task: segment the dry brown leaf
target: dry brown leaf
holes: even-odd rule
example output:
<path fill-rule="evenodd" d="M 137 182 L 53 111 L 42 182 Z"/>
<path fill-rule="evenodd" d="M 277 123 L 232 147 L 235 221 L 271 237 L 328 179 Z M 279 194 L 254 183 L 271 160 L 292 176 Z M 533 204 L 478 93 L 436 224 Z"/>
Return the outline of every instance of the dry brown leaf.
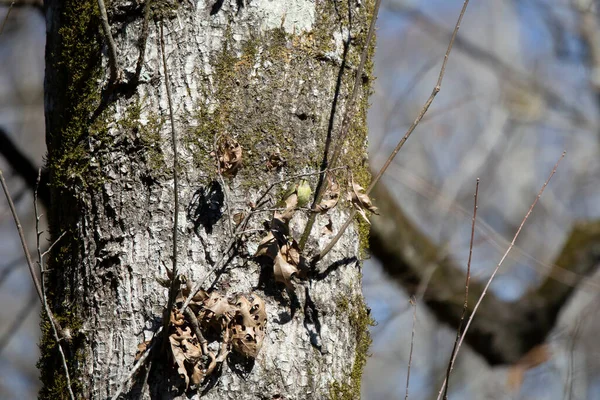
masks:
<path fill-rule="evenodd" d="M 177 312 L 173 311 L 171 311 L 170 322 L 173 326 L 181 326 L 186 323 L 183 315 Z"/>
<path fill-rule="evenodd" d="M 190 379 L 190 383 L 195 386 L 197 386 L 201 384 L 204 379 L 206 375 L 204 373 L 202 368 L 197 364 L 193 366 L 192 373 Z"/>
<path fill-rule="evenodd" d="M 218 152 L 217 154 L 220 170 L 223 175 L 231 177 L 235 175 L 241 167 L 242 163 L 242 148 L 236 140 L 228 136 L 222 137 L 218 146 Z"/>
<path fill-rule="evenodd" d="M 373 205 L 369 196 L 365 193 L 365 189 L 360 185 L 355 183 L 352 176 L 351 181 L 352 190 L 347 193 L 347 199 L 352 202 L 357 211 L 363 218 L 368 224 L 371 224 L 365 212 L 367 210 L 375 214 L 379 214 L 377 208 Z"/>
<path fill-rule="evenodd" d="M 265 326 L 267 317 L 264 300 L 256 295 L 252 295 L 252 304 L 250 312 L 254 321 L 257 326 Z"/>
<path fill-rule="evenodd" d="M 298 244 L 294 238 L 292 241 L 285 244 L 281 247 L 280 253 L 284 256 L 286 261 L 294 266 L 298 266 L 300 263 L 300 249 Z"/>
<path fill-rule="evenodd" d="M 264 333 L 259 335 L 257 328 L 253 327 L 248 327 L 236 325 L 232 329 L 232 348 L 238 353 L 250 358 L 256 358 L 257 355 L 262 345 L 264 338 Z"/>
<path fill-rule="evenodd" d="M 286 224 L 291 220 L 298 205 L 298 196 L 295 191 L 288 196 L 283 199 L 278 205 L 285 208 L 285 211 L 276 211 L 274 214 L 274 219 L 278 219 L 282 221 Z"/>
<path fill-rule="evenodd" d="M 147 348 L 150 343 L 150 341 L 145 341 L 137 345 L 137 350 L 135 358 L 135 361 L 138 361 L 145 352 Z"/>
<path fill-rule="evenodd" d="M 287 262 L 284 256 L 279 252 L 276 256 L 274 262 L 274 274 L 276 282 L 281 282 L 285 284 L 288 288 L 293 290 L 294 287 L 292 281 L 293 276 L 298 273 L 298 269 L 293 265 Z"/>
<path fill-rule="evenodd" d="M 202 350 L 198 346 L 194 345 L 191 341 L 187 339 L 183 339 L 181 342 L 180 347 L 184 350 L 184 354 L 187 361 L 192 365 L 197 363 L 201 358 L 203 354 Z"/>
<path fill-rule="evenodd" d="M 232 218 L 236 226 L 237 226 L 243 221 L 246 216 L 247 215 L 243 212 L 239 212 L 234 214 L 233 214 Z"/>
<path fill-rule="evenodd" d="M 340 188 L 338 184 L 332 179 L 328 176 L 328 186 L 326 191 L 323 196 L 322 201 L 313 210 L 320 213 L 325 213 L 330 210 L 336 206 L 339 200 L 340 196 Z"/>
<path fill-rule="evenodd" d="M 189 378 L 184 364 L 185 360 L 185 355 L 184 351 L 180 346 L 178 340 L 171 335 L 169 338 L 170 345 L 173 358 L 174 361 L 177 366 L 177 371 L 183 380 L 184 378 L 186 390 L 189 385 Z"/>
<path fill-rule="evenodd" d="M 279 247 L 278 243 L 276 239 L 270 230 L 267 235 L 263 238 L 259 244 L 258 248 L 253 257 L 267 256 L 273 260 L 279 251 Z"/>
<path fill-rule="evenodd" d="M 212 313 L 211 317 L 217 319 L 224 316 L 228 316 L 232 312 L 234 308 L 227 300 L 226 298 L 219 296 L 211 305 L 205 308 Z"/>

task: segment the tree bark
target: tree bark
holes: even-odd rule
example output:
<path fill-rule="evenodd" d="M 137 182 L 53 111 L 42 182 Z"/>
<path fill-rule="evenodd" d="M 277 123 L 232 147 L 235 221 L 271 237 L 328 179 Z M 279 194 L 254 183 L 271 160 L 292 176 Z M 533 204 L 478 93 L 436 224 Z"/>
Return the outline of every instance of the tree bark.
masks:
<path fill-rule="evenodd" d="M 71 333 L 71 339 L 62 341 L 76 398 L 112 398 L 134 365 L 138 346 L 159 329 L 169 290 L 161 285 L 172 267 L 175 188 L 179 193 L 178 270 L 194 284 L 213 271 L 232 237 L 236 214 L 254 212 L 225 264 L 205 285 L 229 297 L 241 293 L 257 293 L 267 304 L 266 338 L 256 360 L 242 373 L 231 359 L 199 389 L 186 392 L 172 360 L 160 351 L 127 383 L 123 398 L 197 398 L 203 393 L 206 399 L 284 399 L 359 398 L 361 374 L 370 340 L 366 329 L 370 321 L 361 293 L 360 258 L 366 247 L 366 228 L 358 223 L 351 227 L 333 250 L 306 279 L 297 281 L 294 290 L 287 290 L 273 278 L 273 266 L 260 264 L 252 256 L 267 231 L 264 226 L 274 215 L 270 211 L 280 199 L 286 185 L 276 185 L 266 197 L 270 203 L 253 205 L 271 184 L 298 174 L 317 172 L 327 161 L 327 149 L 345 146 L 338 166 L 348 166 L 357 182 L 366 186 L 369 176 L 366 160 L 366 112 L 371 70 L 369 61 L 346 144 L 337 143 L 339 125 L 365 41 L 374 2 L 289 0 L 283 1 L 137 1 L 115 0 L 107 3 L 109 24 L 116 44 L 121 81 L 109 82 L 109 59 L 96 0 L 47 0 L 47 34 L 45 95 L 48 154 L 47 163 L 51 188 L 50 222 L 54 239 L 66 232 L 53 253 L 47 278 L 49 303 L 63 329 Z M 57 349 L 48 326 L 44 321 L 40 366 L 43 385 L 40 398 L 58 399 L 67 397 L 66 382 Z M 317 254 L 332 237 L 350 212 L 343 202 L 327 214 L 319 216 L 303 254 L 307 257 Z M 241 144 L 243 165 L 233 177 L 217 171 L 215 142 L 227 137 Z M 171 129 L 160 42 L 163 29 L 179 162 L 179 187 L 174 188 Z M 290 236 L 299 239 L 310 213 L 305 210 L 297 210 L 290 223 Z M 139 82 L 135 81 L 136 64 L 145 41 L 145 56 Z M 342 188 L 349 179 L 343 170 L 335 173 Z M 306 178 L 314 192 L 320 176 L 312 175 Z M 143 40 L 144 15 L 149 15 L 147 40 Z M 267 164 L 281 156 L 286 165 Z M 286 186 L 298 183 L 294 178 Z"/>

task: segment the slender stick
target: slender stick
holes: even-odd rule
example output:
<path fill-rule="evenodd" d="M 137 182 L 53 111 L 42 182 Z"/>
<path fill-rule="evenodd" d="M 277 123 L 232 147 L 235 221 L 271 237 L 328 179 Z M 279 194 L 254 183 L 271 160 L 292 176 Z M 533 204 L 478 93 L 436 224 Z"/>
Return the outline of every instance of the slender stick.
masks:
<path fill-rule="evenodd" d="M 14 5 L 15 5 L 15 1 L 12 1 L 9 7 L 2 24 L 0 27 L 0 35 L 2 34 L 6 23 L 8 20 L 10 14 Z"/>
<path fill-rule="evenodd" d="M 467 270 L 465 286 L 465 293 L 463 309 L 457 330 L 456 339 L 451 354 L 447 369 L 444 390 L 444 400 L 447 400 L 447 395 L 450 375 L 453 369 L 456 351 L 457 352 L 463 323 L 468 307 L 468 297 L 470 278 L 472 254 L 474 241 L 476 217 L 478 206 L 477 207 L 479 184 L 479 178 L 477 178 L 474 199 L 474 204 L 472 220 L 471 233 L 469 247 L 469 253 L 467 265 Z"/>
<path fill-rule="evenodd" d="M 113 84 L 119 80 L 120 70 L 118 64 L 118 59 L 116 45 L 112 36 L 107 14 L 105 5 L 104 0 L 97 0 L 98 5 L 100 13 L 101 24 L 104 35 L 107 43 L 108 49 L 108 53 L 110 73 L 110 80 Z"/>
<path fill-rule="evenodd" d="M 456 24 L 441 67 L 437 82 L 431 94 L 421 109 L 417 117 L 408 129 L 403 137 L 398 143 L 388 158 L 383 166 L 372 181 L 366 192 L 368 195 L 381 178 L 395 157 L 423 118 L 437 95 L 440 91 L 447 64 L 453 45 L 461 24 L 464 15 L 469 2 L 469 0 L 465 0 L 460 13 Z M 313 265 L 323 258 L 334 246 L 339 240 L 352 221 L 357 211 L 354 209 L 342 227 L 328 245 L 316 256 L 310 261 Z"/>
<path fill-rule="evenodd" d="M 358 95 L 364 69 L 370 48 L 370 44 L 373 39 L 375 32 L 376 23 L 380 6 L 381 0 L 376 1 L 363 51 L 362 51 L 359 65 L 357 69 L 353 89 L 350 97 L 346 104 L 346 106 L 342 120 L 340 132 L 329 166 L 334 167 L 340 154 L 349 130 L 350 120 L 352 119 L 354 108 L 354 104 Z M 300 240 L 299 246 L 302 250 L 309 237 L 316 218 L 316 214 L 312 214 L 309 218 Z M 311 209 L 320 203 L 325 191 L 326 184 L 322 184 L 318 187 Z M 320 173 L 324 174 L 328 165 L 324 165 L 325 168 Z"/>
<path fill-rule="evenodd" d="M 38 212 L 37 197 L 38 199 L 38 189 L 41 176 L 41 169 L 39 169 L 37 183 L 34 192 L 34 206 L 36 233 L 36 238 L 38 261 L 41 277 L 41 282 L 42 304 L 52 328 L 54 338 L 60 354 L 67 384 L 67 387 L 71 400 L 76 400 L 72 389 L 72 385 L 67 364 L 65 355 L 61 345 L 59 334 L 59 325 L 57 324 L 49 306 L 46 295 L 44 274 L 45 274 L 44 258 L 40 246 L 40 237 L 42 233 L 39 229 L 40 216 Z M 64 338 L 64 332 L 60 334 Z M 63 233 L 58 240 L 64 235 Z"/>
<path fill-rule="evenodd" d="M 409 383 L 411 366 L 412 362 L 412 358 L 414 342 L 414 338 L 416 326 L 416 320 L 417 304 L 416 299 L 413 295 L 410 300 L 410 303 L 413 308 L 413 314 L 412 327 L 410 347 L 408 364 L 407 373 L 406 385 L 405 400 L 408 400 L 409 396 Z"/>
<path fill-rule="evenodd" d="M 9 205 L 10 210 L 12 214 L 22 246 L 23 250 L 30 273 L 36 290 L 39 298 L 43 304 L 43 298 L 42 289 L 39 278 L 36 274 L 34 264 L 32 260 L 31 255 L 28 249 L 22 226 L 18 217 L 15 206 L 9 192 L 5 179 L 1 170 L 0 171 L 0 183 L 1 185 Z"/>
<path fill-rule="evenodd" d="M 150 16 L 152 0 L 147 0 L 144 5 L 144 18 L 140 35 L 139 52 L 138 58 L 136 64 L 136 68 L 134 77 L 134 81 L 138 83 L 144 63 L 148 34 L 149 20 Z"/>
<path fill-rule="evenodd" d="M 178 238 L 179 197 L 178 188 L 178 163 L 177 142 L 172 101 L 170 83 L 169 83 L 167 63 L 165 50 L 163 24 L 161 22 L 160 27 L 160 43 L 162 55 L 164 77 L 168 102 L 169 114 L 171 129 L 171 134 L 173 158 L 174 201 L 174 218 L 172 236 L 173 234 L 172 271 L 171 283 L 170 285 L 167 306 L 163 320 L 163 331 L 167 332 L 170 320 L 169 316 L 174 304 L 177 288 L 177 275 L 178 273 L 177 268 L 178 252 L 177 248 Z M 169 336 L 165 334 L 163 338 L 163 348 L 164 350 Z"/>
<path fill-rule="evenodd" d="M 451 360 L 453 364 L 474 317 L 482 301 L 485 296 L 490 285 L 505 260 L 513 247 L 526 221 L 532 212 L 535 206 L 539 200 L 544 190 L 557 169 L 559 164 L 567 153 L 564 151 L 552 170 L 548 178 L 543 185 L 522 221 L 506 251 L 497 265 L 487 282 L 481 294 L 478 299 L 468 320 L 464 330 L 461 335 L 457 346 L 457 350 Z M 446 384 L 446 380 L 445 378 L 436 400 L 440 400 Z"/>
<path fill-rule="evenodd" d="M 444 60 L 441 67 L 437 82 L 431 94 L 423 106 L 417 117 L 407 131 L 402 139 L 398 143 L 386 161 L 384 165 L 372 181 L 366 192 L 368 194 L 381 178 L 399 151 L 403 146 L 422 119 L 431 105 L 438 93 L 440 92 L 442 83 L 450 53 L 452 49 L 464 15 L 469 2 L 469 0 L 465 0 L 456 24 L 446 52 L 444 56 Z"/>

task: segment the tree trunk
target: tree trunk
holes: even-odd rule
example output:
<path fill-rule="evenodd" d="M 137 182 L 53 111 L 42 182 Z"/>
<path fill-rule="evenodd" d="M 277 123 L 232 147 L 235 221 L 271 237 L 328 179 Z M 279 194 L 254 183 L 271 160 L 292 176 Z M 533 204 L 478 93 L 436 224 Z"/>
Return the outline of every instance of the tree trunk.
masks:
<path fill-rule="evenodd" d="M 193 284 L 208 276 L 204 287 L 230 297 L 241 293 L 256 295 L 265 300 L 267 316 L 265 340 L 254 362 L 246 359 L 242 372 L 233 354 L 195 390 L 191 384 L 186 395 L 211 399 L 284 399 L 360 398 L 360 377 L 370 341 L 367 330 L 370 319 L 361 295 L 360 258 L 366 247 L 367 227 L 358 222 L 349 228 L 330 254 L 305 279 L 296 279 L 295 288 L 289 289 L 275 280 L 272 264 L 252 257 L 268 230 L 265 226 L 286 189 L 298 183 L 300 178 L 276 185 L 267 193 L 268 185 L 302 173 L 318 172 L 338 143 L 339 126 L 366 38 L 374 1 L 333 1 L 329 0 L 233 1 L 113 0 L 107 2 L 108 20 L 116 45 L 120 81 L 110 82 L 109 50 L 96 0 L 47 0 L 47 33 L 45 94 L 48 155 L 47 160 L 51 189 L 51 223 L 53 239 L 65 234 L 54 249 L 46 278 L 49 303 L 59 323 L 72 338 L 61 340 L 76 398 L 111 398 L 134 367 L 138 345 L 150 340 L 160 327 L 169 292 L 163 284 L 173 263 L 174 179 L 171 121 L 175 129 L 178 159 L 177 268 Z M 156 351 L 124 387 L 125 398 L 185 398 L 186 386 L 169 351 Z M 339 166 L 348 166 L 356 182 L 366 186 L 369 177 L 366 159 L 366 112 L 371 70 L 369 60 Z M 40 366 L 43 384 L 40 398 L 67 398 L 65 372 L 47 320 L 43 324 Z M 351 209 L 342 201 L 335 209 L 318 216 L 303 253 L 308 258 L 318 253 L 336 233 Z M 227 156 L 220 146 L 226 139 L 242 148 L 242 166 L 237 172 L 223 159 L 217 168 L 217 158 Z M 288 240 L 300 238 L 310 214 L 304 207 L 293 212 Z M 135 81 L 136 62 L 145 41 L 145 55 L 139 81 Z M 349 175 L 341 169 L 333 174 L 342 188 L 347 187 Z M 169 78 L 165 81 L 161 50 L 162 29 Z M 244 235 L 235 227 L 239 217 L 249 215 Z M 314 193 L 320 177 L 315 173 L 306 178 Z M 171 88 L 173 122 L 170 117 L 166 82 Z M 143 35 L 145 15 L 149 16 L 146 42 Z M 262 194 L 270 202 L 255 205 Z M 349 52 L 343 51 L 350 32 Z M 231 237 L 238 238 L 229 252 Z"/>

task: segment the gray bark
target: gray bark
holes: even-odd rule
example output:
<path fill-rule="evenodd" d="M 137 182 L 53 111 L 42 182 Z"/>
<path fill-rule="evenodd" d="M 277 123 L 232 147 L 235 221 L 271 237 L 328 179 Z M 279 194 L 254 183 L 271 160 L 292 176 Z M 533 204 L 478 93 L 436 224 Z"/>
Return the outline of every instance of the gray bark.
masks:
<path fill-rule="evenodd" d="M 171 264 L 174 197 L 170 122 L 160 49 L 160 23 L 163 27 L 179 151 L 179 213 L 178 270 L 194 283 L 211 272 L 231 237 L 229 219 L 237 212 L 246 212 L 268 185 L 295 174 L 319 171 L 329 134 L 334 146 L 340 120 L 366 34 L 373 2 L 297 0 L 275 1 L 153 1 L 144 62 L 139 84 L 131 84 L 138 57 L 145 3 L 115 0 L 106 5 L 125 84 L 110 86 L 107 52 L 95 0 L 47 1 L 48 29 L 45 90 L 48 160 L 51 188 L 51 225 L 54 237 L 67 232 L 54 254 L 47 278 L 50 304 L 64 328 L 72 332 L 72 340 L 63 342 L 77 398 L 111 398 L 134 364 L 138 344 L 150 339 L 160 324 L 169 291 L 160 284 Z M 359 398 L 360 377 L 368 339 L 365 308 L 361 293 L 360 255 L 363 250 L 357 228 L 351 226 L 331 253 L 318 266 L 321 273 L 296 283 L 297 300 L 273 279 L 273 272 L 251 258 L 265 230 L 241 235 L 235 253 L 220 273 L 211 275 L 207 283 L 226 295 L 255 292 L 265 300 L 268 318 L 266 338 L 252 368 L 244 373 L 232 371 L 233 363 L 224 363 L 221 374 L 205 392 L 206 399 L 288 399 Z M 125 397 L 185 398 L 173 362 L 162 356 L 153 358 L 150 373 L 143 370 L 126 386 Z M 348 165 L 360 183 L 369 179 L 366 167 L 366 98 L 370 82 L 368 70 L 340 165 Z M 47 326 L 43 325 L 41 370 L 43 383 L 41 398 L 63 398 L 67 394 L 56 350 Z M 213 143 L 217 135 L 230 135 L 243 147 L 243 166 L 234 178 L 218 178 Z M 349 213 L 345 203 L 318 218 L 304 253 L 313 256 L 331 239 Z M 205 209 L 199 210 L 193 196 L 212 182 L 224 183 L 225 204 L 218 204 L 223 217 L 208 222 Z M 298 210 L 290 224 L 291 234 L 299 240 L 309 213 Z M 252 216 L 247 230 L 259 230 L 273 215 L 266 211 Z M 332 131 L 327 131 L 340 68 L 343 73 Z M 279 170 L 266 168 L 268 157 L 278 151 L 288 164 Z M 281 184 L 270 193 L 271 208 L 280 198 L 284 188 Z M 349 27 L 353 38 L 345 64 L 342 58 Z M 307 178 L 314 192 L 318 176 Z M 203 390 L 186 393 L 197 399 Z M 333 233 L 323 230 L 331 220 Z M 342 187 L 348 177 L 338 174 Z"/>

